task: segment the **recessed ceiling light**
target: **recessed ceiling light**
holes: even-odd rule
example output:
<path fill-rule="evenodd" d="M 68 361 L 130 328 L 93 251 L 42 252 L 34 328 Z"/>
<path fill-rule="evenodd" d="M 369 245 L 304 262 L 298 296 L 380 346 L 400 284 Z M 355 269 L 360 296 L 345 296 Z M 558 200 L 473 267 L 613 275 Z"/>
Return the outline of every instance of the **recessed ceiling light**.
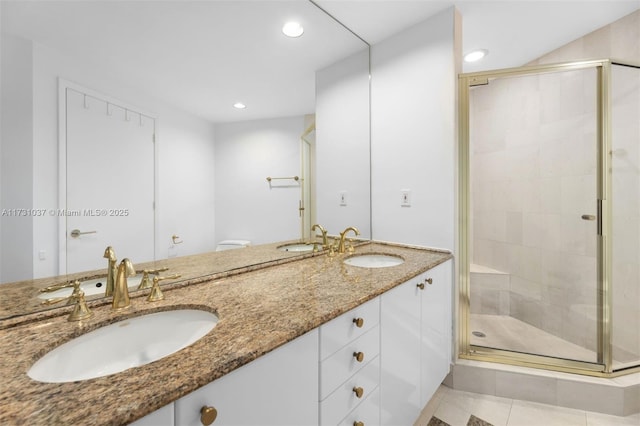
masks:
<path fill-rule="evenodd" d="M 233 106 L 235 107 L 233 108 L 240 109 L 245 109 L 246 107 L 246 105 L 244 103 L 240 102 L 236 102 Z"/>
<path fill-rule="evenodd" d="M 288 22 L 283 26 L 282 31 L 286 36 L 294 38 L 301 36 L 303 34 L 304 30 L 300 23 L 296 22 Z"/>
<path fill-rule="evenodd" d="M 487 55 L 488 55 L 488 51 L 485 49 L 480 49 L 478 50 L 472 51 L 464 55 L 464 61 L 467 62 L 475 62 L 483 58 Z"/>

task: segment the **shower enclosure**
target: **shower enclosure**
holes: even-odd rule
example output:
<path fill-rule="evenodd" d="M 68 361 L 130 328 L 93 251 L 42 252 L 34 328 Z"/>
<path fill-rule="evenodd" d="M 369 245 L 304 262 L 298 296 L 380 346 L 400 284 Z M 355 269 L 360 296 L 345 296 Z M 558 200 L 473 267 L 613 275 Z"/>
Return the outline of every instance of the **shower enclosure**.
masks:
<path fill-rule="evenodd" d="M 607 60 L 598 60 L 464 74 L 459 76 L 460 104 L 460 357 L 605 376 L 640 370 L 640 66 Z"/>

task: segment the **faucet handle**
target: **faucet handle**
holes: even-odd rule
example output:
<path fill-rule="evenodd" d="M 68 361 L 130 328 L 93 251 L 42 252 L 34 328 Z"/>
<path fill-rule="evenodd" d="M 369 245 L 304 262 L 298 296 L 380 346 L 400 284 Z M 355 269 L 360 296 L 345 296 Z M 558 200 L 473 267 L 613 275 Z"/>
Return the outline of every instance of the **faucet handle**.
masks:
<path fill-rule="evenodd" d="M 62 301 L 67 300 L 67 304 L 75 303 L 74 307 L 68 318 L 68 321 L 79 321 L 93 317 L 93 312 L 90 311 L 87 305 L 84 292 L 80 289 L 81 281 L 79 280 L 75 280 L 67 283 L 64 283 L 48 287 L 40 290 L 41 292 L 54 291 L 63 288 L 73 287 L 73 293 L 68 297 L 63 297 L 47 299 L 41 303 L 48 305 L 57 303 Z"/>
<path fill-rule="evenodd" d="M 143 270 L 143 277 L 138 287 L 137 288 L 138 290 L 152 287 L 151 281 L 149 277 L 150 273 L 152 275 L 157 275 L 161 272 L 163 272 L 169 270 L 169 268 L 167 267 L 162 267 L 164 268 L 160 268 L 151 270 Z"/>
<path fill-rule="evenodd" d="M 335 255 L 336 248 L 334 244 L 330 244 L 328 248 L 329 250 L 328 256 L 330 257 L 334 257 Z"/>
<path fill-rule="evenodd" d="M 349 244 L 347 245 L 346 250 L 348 253 L 353 254 L 355 251 L 354 243 L 354 239 L 353 238 L 349 238 L 348 241 Z"/>
<path fill-rule="evenodd" d="M 96 278 L 96 275 L 90 275 L 68 281 L 63 282 L 39 289 L 39 293 L 44 293 L 53 292 L 65 288 L 74 288 L 76 282 L 82 282 L 91 279 Z M 58 299 L 67 299 L 67 297 L 62 297 Z"/>
<path fill-rule="evenodd" d="M 159 284 L 160 281 L 170 279 L 175 279 L 181 277 L 181 274 L 173 274 L 175 275 L 160 277 L 162 276 L 155 276 L 153 279 L 153 283 L 150 294 L 147 298 L 147 301 L 151 301 L 149 302 L 164 300 L 164 295 L 160 289 Z"/>
<path fill-rule="evenodd" d="M 41 293 L 46 293 L 56 291 L 64 288 L 68 288 L 73 287 L 73 281 L 69 281 L 67 282 L 55 284 L 44 288 L 39 289 L 40 294 Z M 43 302 L 44 303 L 50 300 L 54 300 L 58 299 L 63 300 L 69 298 L 67 297 L 60 297 L 58 298 L 48 299 Z M 54 303 L 56 302 L 52 302 L 50 303 Z"/>

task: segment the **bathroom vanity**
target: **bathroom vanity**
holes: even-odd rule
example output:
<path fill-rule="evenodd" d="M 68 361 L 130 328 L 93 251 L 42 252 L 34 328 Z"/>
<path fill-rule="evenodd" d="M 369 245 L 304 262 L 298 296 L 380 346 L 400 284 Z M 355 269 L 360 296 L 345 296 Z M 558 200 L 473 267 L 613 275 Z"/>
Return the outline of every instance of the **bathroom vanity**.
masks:
<path fill-rule="evenodd" d="M 368 424 L 403 424 L 413 422 L 448 371 L 450 362 L 452 257 L 450 253 L 374 242 L 357 246 L 355 254 L 318 253 L 229 275 L 166 290 L 164 301 L 147 302 L 144 297 L 133 297 L 131 308 L 114 314 L 109 305 L 93 306 L 94 317 L 82 322 L 68 322 L 64 310 L 57 315 L 37 313 L 3 325 L 0 331 L 0 350 L 3 354 L 0 424 L 79 424 L 198 425 L 215 417 L 215 424 Z M 67 383 L 42 383 L 26 376 L 33 363 L 54 348 L 82 334 L 123 319 L 161 311 L 187 308 L 214 312 L 219 319 L 214 329 L 190 346 L 154 362 L 103 377 Z M 350 266 L 343 261 L 350 256 L 383 254 L 403 260 L 391 266 Z"/>

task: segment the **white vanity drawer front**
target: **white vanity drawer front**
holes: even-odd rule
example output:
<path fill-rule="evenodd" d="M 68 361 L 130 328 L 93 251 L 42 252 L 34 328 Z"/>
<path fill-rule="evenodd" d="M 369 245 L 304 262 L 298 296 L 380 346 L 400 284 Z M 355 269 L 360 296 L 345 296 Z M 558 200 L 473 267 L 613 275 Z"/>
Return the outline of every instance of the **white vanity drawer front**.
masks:
<path fill-rule="evenodd" d="M 322 402 L 320 406 L 320 421 L 321 425 L 336 425 L 351 411 L 367 400 L 378 387 L 380 370 L 379 357 L 375 357 L 367 365 L 341 385 Z M 361 396 L 359 399 L 354 389 L 362 392 Z"/>
<path fill-rule="evenodd" d="M 380 392 L 378 387 L 368 397 L 342 420 L 339 424 L 339 426 L 352 426 L 361 423 L 365 426 L 376 426 L 380 425 Z"/>
<path fill-rule="evenodd" d="M 357 339 L 351 342 L 330 357 L 320 363 L 320 400 L 324 400 L 337 387 L 344 382 L 355 373 L 364 367 L 379 354 L 380 343 L 379 342 L 379 327 L 376 326 Z M 361 353 L 363 358 L 360 363 L 356 358 L 357 353 Z"/>
<path fill-rule="evenodd" d="M 379 323 L 379 296 L 328 322 L 320 327 L 320 358 L 322 361 L 346 345 L 346 344 L 362 335 Z M 359 328 L 354 320 L 361 320 L 362 324 Z"/>

